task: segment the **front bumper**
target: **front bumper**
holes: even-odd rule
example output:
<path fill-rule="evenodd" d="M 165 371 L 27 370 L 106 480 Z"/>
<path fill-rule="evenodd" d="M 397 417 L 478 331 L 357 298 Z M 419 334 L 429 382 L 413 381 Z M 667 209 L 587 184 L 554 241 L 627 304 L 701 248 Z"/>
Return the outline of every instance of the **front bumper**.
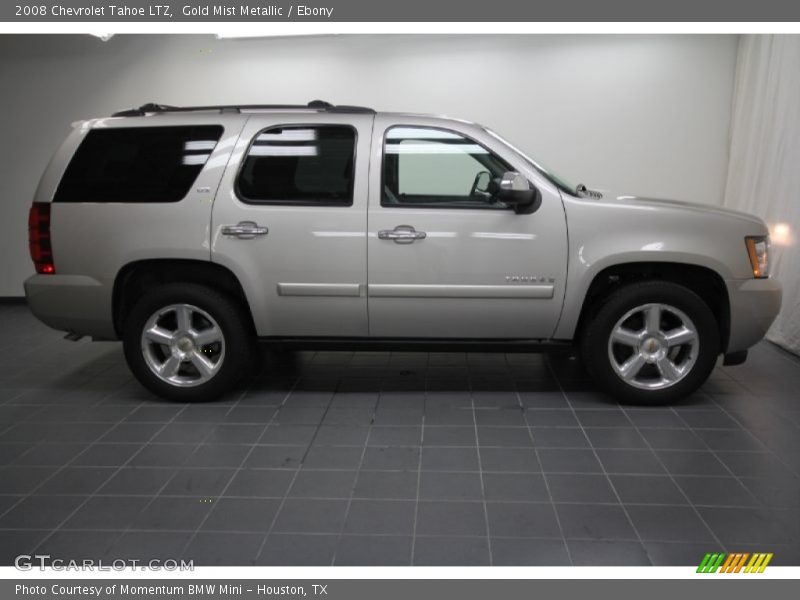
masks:
<path fill-rule="evenodd" d="M 745 350 L 762 339 L 778 314 L 781 306 L 782 292 L 782 285 L 776 280 L 771 278 L 760 279 L 726 280 L 730 304 L 730 325 L 729 340 L 725 353 L 733 353 Z"/>
<path fill-rule="evenodd" d="M 112 293 L 108 286 L 93 278 L 80 275 L 53 275 L 33 275 L 24 282 L 25 293 L 30 310 L 40 320 L 54 329 L 90 336 L 96 339 L 116 339 L 112 316 Z"/>

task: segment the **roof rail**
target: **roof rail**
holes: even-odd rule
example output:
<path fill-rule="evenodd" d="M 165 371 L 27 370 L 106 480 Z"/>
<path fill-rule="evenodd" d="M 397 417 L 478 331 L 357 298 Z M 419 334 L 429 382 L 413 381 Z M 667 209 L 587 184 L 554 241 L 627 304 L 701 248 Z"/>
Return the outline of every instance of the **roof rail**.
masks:
<path fill-rule="evenodd" d="M 336 105 L 320 100 L 314 100 L 305 105 L 291 105 L 287 104 L 263 105 L 219 105 L 179 107 L 152 103 L 145 104 L 137 108 L 125 110 L 113 113 L 111 117 L 126 117 L 143 116 L 149 113 L 169 113 L 203 111 L 236 112 L 251 110 L 316 110 L 321 112 L 342 113 L 375 113 L 374 109 L 365 107 L 344 105 Z"/>

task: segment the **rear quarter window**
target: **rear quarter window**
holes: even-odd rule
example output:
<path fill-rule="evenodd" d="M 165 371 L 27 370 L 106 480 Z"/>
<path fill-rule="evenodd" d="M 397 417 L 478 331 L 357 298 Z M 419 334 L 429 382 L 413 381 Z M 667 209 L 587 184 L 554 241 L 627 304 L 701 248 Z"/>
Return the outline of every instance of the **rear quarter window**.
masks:
<path fill-rule="evenodd" d="M 222 135 L 223 127 L 218 125 L 184 126 L 95 129 L 87 133 L 70 162 L 58 187 L 54 198 L 54 202 L 139 203 L 154 203 L 177 202 L 186 196 Z"/>

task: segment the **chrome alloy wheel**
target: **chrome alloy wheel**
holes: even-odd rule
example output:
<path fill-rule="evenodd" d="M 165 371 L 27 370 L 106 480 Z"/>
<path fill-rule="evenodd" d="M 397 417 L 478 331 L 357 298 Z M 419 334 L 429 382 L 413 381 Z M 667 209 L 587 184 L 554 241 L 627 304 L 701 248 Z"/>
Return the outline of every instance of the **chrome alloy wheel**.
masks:
<path fill-rule="evenodd" d="M 192 387 L 206 383 L 219 371 L 225 356 L 225 340 L 221 329 L 217 323 L 208 313 L 197 307 L 189 304 L 174 304 L 158 309 L 145 323 L 141 337 L 141 348 L 146 363 L 153 373 L 161 380 L 171 385 L 181 387 Z"/>
<path fill-rule="evenodd" d="M 608 352 L 612 367 L 618 376 L 630 385 L 641 389 L 656 390 L 668 388 L 680 381 L 691 371 L 699 353 L 699 336 L 695 325 L 687 315 L 675 307 L 658 303 L 649 303 L 630 310 L 618 321 L 611 332 L 608 343 Z"/>

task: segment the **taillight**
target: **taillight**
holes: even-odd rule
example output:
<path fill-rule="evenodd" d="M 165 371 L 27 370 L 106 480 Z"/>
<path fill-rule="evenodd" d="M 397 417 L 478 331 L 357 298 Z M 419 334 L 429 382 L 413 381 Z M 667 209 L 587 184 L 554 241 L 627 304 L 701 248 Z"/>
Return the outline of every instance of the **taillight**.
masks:
<path fill-rule="evenodd" d="M 50 224 L 51 202 L 34 202 L 30 208 L 28 225 L 29 235 L 29 246 L 30 254 L 35 266 L 36 272 L 40 274 L 55 274 L 55 269 L 53 259 L 50 231 Z"/>

